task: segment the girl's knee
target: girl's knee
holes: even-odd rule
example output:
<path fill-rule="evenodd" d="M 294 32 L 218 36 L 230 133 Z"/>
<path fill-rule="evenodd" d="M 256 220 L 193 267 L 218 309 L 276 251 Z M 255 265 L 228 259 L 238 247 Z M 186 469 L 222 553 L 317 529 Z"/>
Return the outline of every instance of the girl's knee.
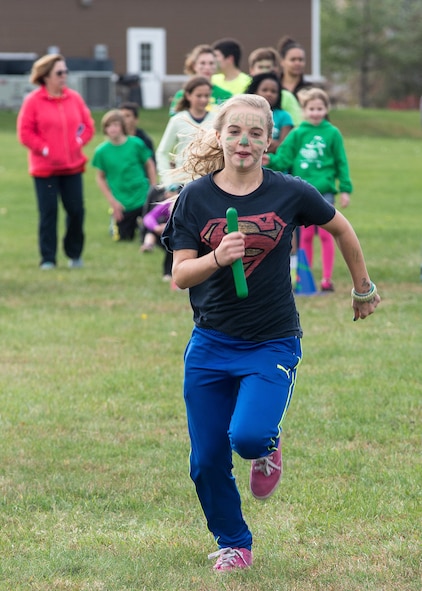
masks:
<path fill-rule="evenodd" d="M 244 459 L 250 460 L 265 456 L 269 453 L 269 442 L 268 438 L 263 437 L 262 434 L 240 433 L 242 434 L 232 434 L 230 438 L 231 442 L 232 448 L 238 455 Z"/>

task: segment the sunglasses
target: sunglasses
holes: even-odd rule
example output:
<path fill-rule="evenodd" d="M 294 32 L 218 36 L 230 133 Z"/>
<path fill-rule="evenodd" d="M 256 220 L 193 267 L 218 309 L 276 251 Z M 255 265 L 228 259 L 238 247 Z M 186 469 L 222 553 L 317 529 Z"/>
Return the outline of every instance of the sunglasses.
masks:
<path fill-rule="evenodd" d="M 56 75 L 60 77 L 64 75 L 67 75 L 69 72 L 70 71 L 66 69 L 64 70 L 59 70 L 55 72 Z"/>

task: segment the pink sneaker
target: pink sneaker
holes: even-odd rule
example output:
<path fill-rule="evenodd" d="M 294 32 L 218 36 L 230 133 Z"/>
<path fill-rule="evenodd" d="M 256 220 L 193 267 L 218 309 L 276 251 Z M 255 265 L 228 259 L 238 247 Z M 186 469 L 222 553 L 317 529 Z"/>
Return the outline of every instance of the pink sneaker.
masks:
<path fill-rule="evenodd" d="M 250 550 L 243 548 L 223 548 L 207 556 L 210 559 L 218 558 L 213 568 L 214 570 L 223 571 L 233 570 L 237 568 L 247 568 L 251 566 L 253 561 L 252 553 Z"/>
<path fill-rule="evenodd" d="M 254 497 L 261 500 L 270 497 L 276 489 L 281 479 L 282 471 L 281 438 L 280 440 L 278 450 L 267 456 L 252 461 L 250 476 L 250 489 Z"/>
<path fill-rule="evenodd" d="M 328 279 L 322 279 L 321 284 L 321 291 L 326 292 L 334 292 L 335 290 L 333 283 Z"/>

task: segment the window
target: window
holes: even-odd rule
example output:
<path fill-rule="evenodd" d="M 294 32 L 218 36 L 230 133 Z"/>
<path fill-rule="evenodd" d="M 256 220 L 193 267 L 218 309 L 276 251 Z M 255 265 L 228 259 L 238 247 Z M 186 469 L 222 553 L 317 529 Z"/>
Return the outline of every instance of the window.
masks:
<path fill-rule="evenodd" d="M 143 42 L 139 44 L 139 56 L 140 72 L 152 72 L 152 44 Z"/>

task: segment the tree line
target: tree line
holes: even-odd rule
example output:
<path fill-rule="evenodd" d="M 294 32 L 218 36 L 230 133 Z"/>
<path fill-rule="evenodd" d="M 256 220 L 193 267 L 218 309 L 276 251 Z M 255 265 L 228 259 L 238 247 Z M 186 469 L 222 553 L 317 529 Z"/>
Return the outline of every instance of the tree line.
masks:
<path fill-rule="evenodd" d="M 321 0 L 321 42 L 322 72 L 326 79 L 331 93 L 342 101 L 357 104 L 363 107 L 384 107 L 396 103 L 417 106 L 422 95 L 422 0 Z"/>

